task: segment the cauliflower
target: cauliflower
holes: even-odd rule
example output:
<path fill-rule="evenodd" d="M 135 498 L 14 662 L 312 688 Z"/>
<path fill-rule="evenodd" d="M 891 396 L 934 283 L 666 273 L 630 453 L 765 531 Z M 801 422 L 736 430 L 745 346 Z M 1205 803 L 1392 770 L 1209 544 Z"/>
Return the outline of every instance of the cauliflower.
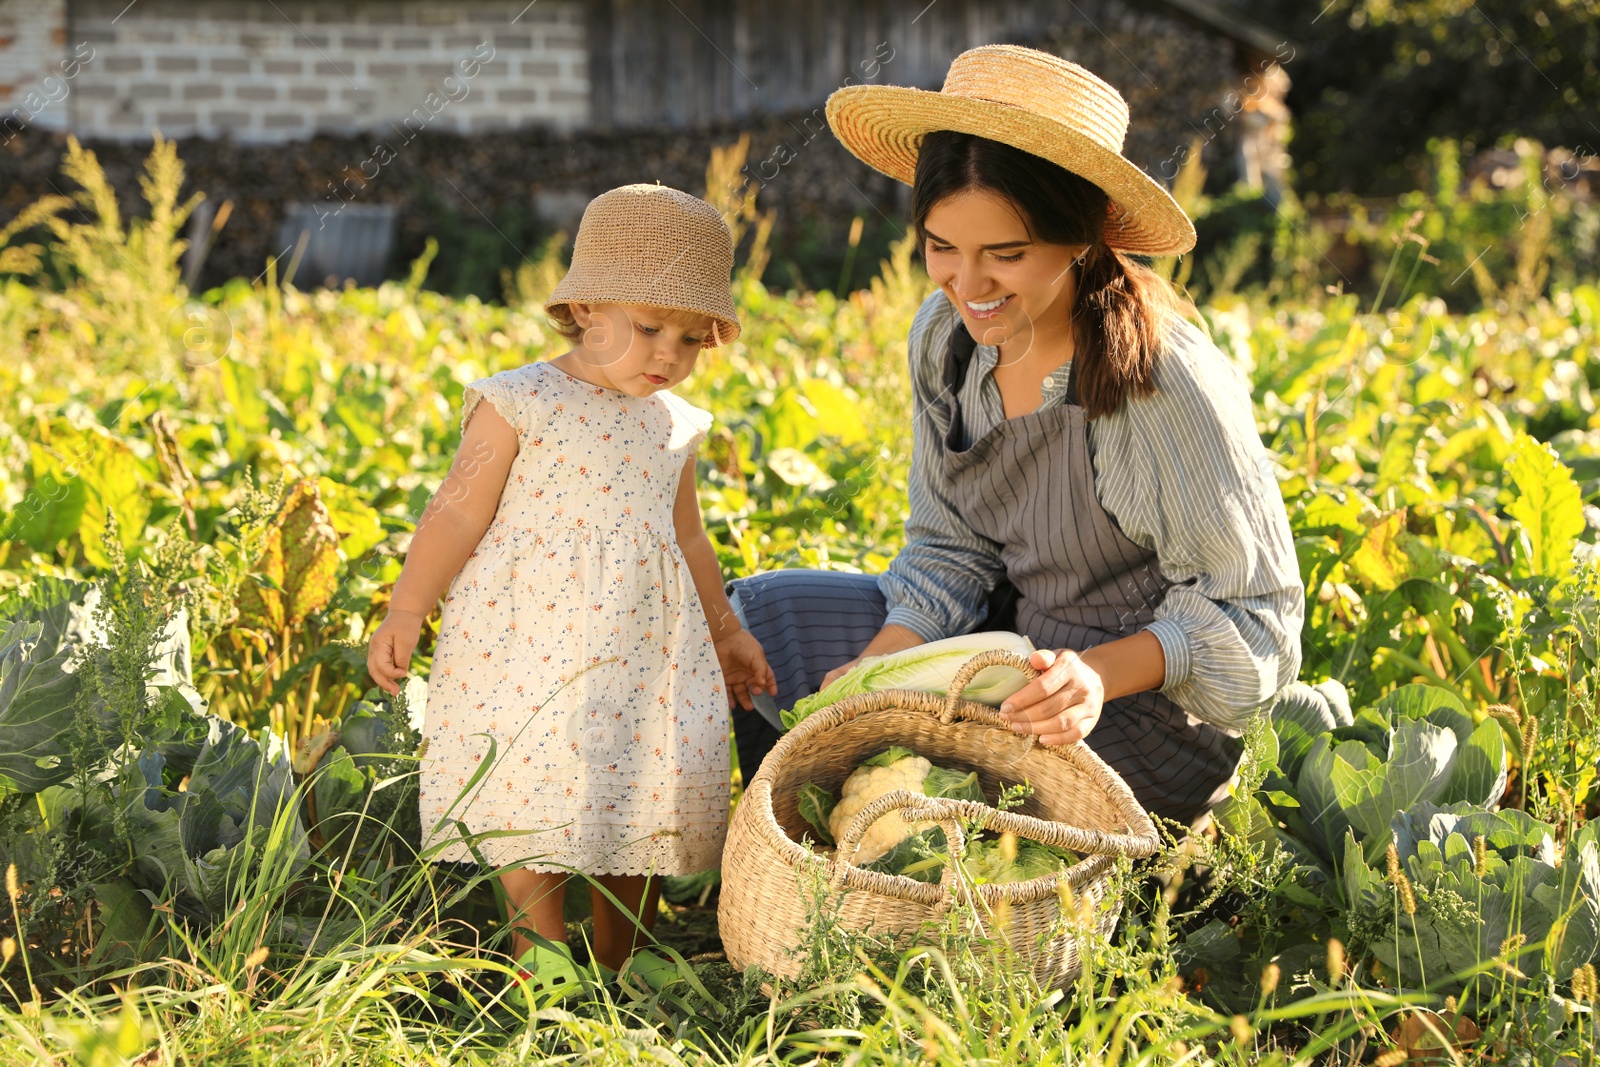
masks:
<path fill-rule="evenodd" d="M 924 783 L 933 767 L 928 759 L 915 755 L 905 755 L 886 766 L 875 766 L 868 762 L 856 768 L 844 782 L 840 797 L 829 818 L 829 829 L 837 842 L 855 817 L 867 804 L 885 794 L 900 788 L 918 794 L 924 793 Z M 906 838 L 934 826 L 931 822 L 906 823 L 898 810 L 877 820 L 862 837 L 853 861 L 859 865 L 869 864 L 884 855 Z"/>
<path fill-rule="evenodd" d="M 844 782 L 838 800 L 813 781 L 801 786 L 796 797 L 799 814 L 813 827 L 819 842 L 811 845 L 820 855 L 837 856 L 834 846 L 862 810 L 883 795 L 899 789 L 926 796 L 985 803 L 978 774 L 940 767 L 909 749 L 896 745 L 863 761 Z M 944 869 L 945 833 L 932 821 L 907 822 L 898 809 L 876 820 L 863 835 L 852 861 L 861 867 L 927 882 L 938 882 Z M 1004 833 L 998 842 L 968 838 L 965 865 L 974 881 L 992 883 L 1025 881 L 1055 872 L 1063 862 L 1069 867 L 1079 858 L 1070 852 Z M 1025 784 L 1002 790 L 998 805 L 1002 811 L 1017 806 L 1032 789 Z"/>

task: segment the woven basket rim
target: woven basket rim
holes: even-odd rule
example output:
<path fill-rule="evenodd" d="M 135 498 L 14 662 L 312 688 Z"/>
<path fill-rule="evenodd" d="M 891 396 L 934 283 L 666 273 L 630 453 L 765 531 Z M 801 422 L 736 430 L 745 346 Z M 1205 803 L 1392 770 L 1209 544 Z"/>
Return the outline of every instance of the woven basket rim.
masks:
<path fill-rule="evenodd" d="M 939 719 L 941 713 L 953 712 L 955 717 L 988 728 L 1013 732 L 994 708 L 978 702 L 907 689 L 888 689 L 849 696 L 816 712 L 782 735 L 744 791 L 741 805 L 754 803 L 755 824 L 770 847 L 796 871 L 809 861 L 829 870 L 834 864 L 789 837 L 774 815 L 772 792 L 773 779 L 792 753 L 815 735 L 869 712 L 898 711 Z M 1068 762 L 1097 785 L 1104 787 L 1125 821 L 1125 835 L 1136 840 L 1152 855 L 1161 842 L 1153 823 L 1120 776 L 1082 741 L 1062 746 L 1038 746 L 1030 734 L 1036 748 Z M 1057 893 L 1059 871 L 1023 882 L 989 883 L 975 887 L 986 903 L 1029 903 Z M 895 896 L 932 903 L 954 900 L 956 890 L 902 876 L 869 872 L 849 862 L 845 870 L 874 876 L 873 880 L 896 889 Z M 1115 858 L 1109 854 L 1091 855 L 1064 871 L 1068 886 L 1075 891 L 1107 874 Z M 857 885 L 871 892 L 879 891 L 868 885 Z"/>

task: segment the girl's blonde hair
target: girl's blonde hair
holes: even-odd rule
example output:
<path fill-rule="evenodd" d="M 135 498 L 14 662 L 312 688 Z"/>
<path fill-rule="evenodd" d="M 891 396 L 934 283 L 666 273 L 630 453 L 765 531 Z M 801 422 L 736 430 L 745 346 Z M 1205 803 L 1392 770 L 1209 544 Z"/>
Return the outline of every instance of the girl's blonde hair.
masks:
<path fill-rule="evenodd" d="M 626 305 L 619 302 L 619 306 L 648 307 L 666 321 L 684 328 L 703 327 L 708 345 L 715 342 L 719 332 L 717 320 L 708 315 L 683 309 L 655 307 L 650 305 Z M 554 330 L 571 344 L 578 345 L 584 330 L 579 327 L 567 303 L 553 304 L 547 310 L 547 315 Z"/>

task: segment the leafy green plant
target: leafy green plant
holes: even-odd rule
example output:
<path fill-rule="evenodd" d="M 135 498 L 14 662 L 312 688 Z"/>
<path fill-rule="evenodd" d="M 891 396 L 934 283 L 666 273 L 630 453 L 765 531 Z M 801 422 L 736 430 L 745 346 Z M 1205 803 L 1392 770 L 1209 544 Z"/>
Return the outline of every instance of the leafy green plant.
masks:
<path fill-rule="evenodd" d="M 1425 804 L 1396 819 L 1397 858 L 1408 883 L 1401 891 L 1396 924 L 1371 950 L 1401 985 L 1451 991 L 1487 984 L 1491 990 L 1505 983 L 1542 983 L 1545 976 L 1564 984 L 1600 950 L 1600 851 L 1593 828 L 1588 826 L 1559 849 L 1551 840 L 1552 829 L 1518 812 L 1485 812 L 1465 803 L 1441 807 Z M 1352 859 L 1347 862 L 1346 879 L 1367 894 L 1381 894 L 1386 875 Z M 1398 882 L 1398 871 L 1386 880 Z"/>
<path fill-rule="evenodd" d="M 145 593 L 114 592 L 81 632 L 36 612 L 22 631 L 0 622 L 0 774 L 0 858 L 19 867 L 0 993 L 39 1017 L 0 1010 L 0 1045 L 38 1062 L 104 1053 L 111 1019 L 134 1045 L 209 1064 L 248 1055 L 304 1062 L 508 1062 L 558 1056 L 737 1061 L 1357 1063 L 1403 1050 L 1396 1025 L 1452 992 L 1485 1034 L 1469 1057 L 1592 1060 L 1593 971 L 1543 954 L 1589 915 L 1564 879 L 1582 876 L 1597 800 L 1600 577 L 1593 507 L 1600 506 L 1600 288 L 1560 282 L 1565 255 L 1540 253 L 1532 201 L 1473 208 L 1470 228 L 1431 191 L 1411 209 L 1350 232 L 1379 258 L 1365 295 L 1324 291 L 1319 265 L 1353 250 L 1307 215 L 1281 213 L 1271 234 L 1272 279 L 1205 310 L 1218 346 L 1250 379 L 1258 430 L 1272 453 L 1306 588 L 1305 677 L 1248 736 L 1246 767 L 1212 834 L 1198 831 L 1159 862 L 1159 877 L 1119 881 L 1124 927 L 1109 945 L 1086 936 L 1087 974 L 1065 999 L 1042 995 L 990 935 L 1001 918 L 954 907 L 940 935 L 901 955 L 813 931 L 814 984 L 768 995 L 715 959 L 714 878 L 696 879 L 658 929 L 700 986 L 602 996 L 533 1026 L 509 1013 L 493 874 L 412 861 L 416 742 L 407 710 L 369 690 L 363 653 L 420 516 L 456 448 L 462 383 L 560 350 L 536 304 L 561 263 L 554 243 L 519 282 L 527 307 L 449 299 L 422 287 L 425 258 L 406 283 L 322 293 L 240 278 L 208 294 L 144 293 L 145 310 L 176 307 L 232 336 L 169 374 L 173 340 L 150 314 L 128 314 L 132 281 L 84 284 L 42 218 L 0 230 L 0 296 L 0 337 L 20 358 L 0 361 L 0 592 L 42 588 L 40 580 L 144 576 Z M 698 471 L 703 513 L 727 575 L 796 565 L 881 572 L 902 542 L 911 417 L 904 344 L 909 320 L 931 287 L 904 238 L 858 292 L 780 292 L 746 268 L 733 282 L 745 334 L 704 359 L 682 393 L 719 414 Z M 251 732 L 296 730 L 294 800 L 248 828 L 237 781 L 281 783 L 281 748 L 217 727 L 216 774 L 193 771 L 213 727 L 204 710 Z M 1460 936 L 1479 883 L 1461 880 L 1459 845 L 1482 834 L 1508 868 L 1485 874 L 1512 915 L 1505 941 Z M 1488 242 L 1494 306 L 1437 299 L 1431 259 L 1475 254 Z M 137 872 L 132 798 L 169 842 L 172 824 L 204 846 Z M 157 679 L 142 673 L 181 614 L 192 637 L 193 689 L 178 647 Z M 1383 703 L 1416 682 L 1453 695 L 1450 708 L 1403 709 Z M 1221 286 L 1240 268 L 1220 252 L 1191 275 Z M 94 254 L 114 265 L 144 222 L 134 219 Z M 36 672 L 72 647 L 88 666 L 71 679 Z M 1410 913 L 1385 853 L 1391 839 L 1418 910 Z M 427 622 L 413 667 L 427 676 L 436 619 Z M 1312 810 L 1301 783 L 1310 766 L 1327 779 Z M 163 198 L 180 208 L 177 170 L 162 166 Z M 1459 821 L 1437 846 L 1430 828 L 1440 809 Z M 730 199 L 756 239 L 764 215 Z M 137 755 L 162 753 L 159 785 Z M 1388 766 L 1393 753 L 1421 753 L 1415 767 Z M 1452 973 L 1471 952 L 1478 978 Z"/>
<path fill-rule="evenodd" d="M 1455 695 L 1435 687 L 1412 685 L 1398 689 L 1342 725 L 1315 736 L 1301 759 L 1292 743 L 1284 753 L 1283 733 L 1294 739 L 1304 725 L 1298 712 L 1274 710 L 1286 724 L 1280 736 L 1280 757 L 1288 768 L 1298 764 L 1289 795 L 1298 800 L 1297 805 L 1284 798 L 1280 814 L 1301 839 L 1328 862 L 1339 854 L 1346 831 L 1353 831 L 1371 856 L 1381 856 L 1388 843 L 1388 830 L 1395 816 L 1420 804 L 1463 802 L 1480 806 L 1496 803 L 1506 785 L 1507 753 L 1502 731 L 1493 719 L 1475 724 Z"/>
<path fill-rule="evenodd" d="M 119 617 L 139 616 L 144 586 L 40 580 L 28 594 L 12 599 L 5 617 L 9 652 L 0 671 L 0 689 L 15 691 L 2 735 L 12 747 L 7 787 L 30 802 L 2 826 L 8 855 L 23 880 L 40 887 L 53 886 L 64 858 L 99 895 L 119 879 L 198 914 L 217 913 L 253 865 L 284 849 L 303 868 L 309 851 L 297 818 L 280 818 L 295 802 L 288 752 L 273 734 L 262 745 L 236 726 L 197 710 L 186 654 L 187 633 L 117 625 Z M 153 684 L 150 679 L 162 675 L 174 684 Z"/>
<path fill-rule="evenodd" d="M 131 866 L 128 877 L 138 887 L 207 915 L 222 914 L 253 863 L 271 862 L 277 850 L 290 856 L 291 878 L 309 859 L 308 844 L 297 819 L 290 818 L 286 834 L 279 825 L 281 813 L 293 811 L 295 790 L 287 751 L 275 737 L 266 748 L 229 722 L 210 717 L 204 740 L 197 746 L 184 735 L 150 745 L 134 760 L 121 764 L 105 795 L 79 811 L 71 809 L 72 794 L 60 791 L 39 797 L 49 826 L 75 825 L 82 835 L 112 834 L 119 815 L 127 824 Z"/>
<path fill-rule="evenodd" d="M 395 698 L 374 687 L 321 734 L 302 743 L 295 769 L 312 783 L 307 799 L 312 837 L 319 848 L 339 865 L 361 864 L 374 874 L 392 864 L 414 861 L 422 847 L 416 764 L 427 687 L 418 679 L 412 679 Z"/>

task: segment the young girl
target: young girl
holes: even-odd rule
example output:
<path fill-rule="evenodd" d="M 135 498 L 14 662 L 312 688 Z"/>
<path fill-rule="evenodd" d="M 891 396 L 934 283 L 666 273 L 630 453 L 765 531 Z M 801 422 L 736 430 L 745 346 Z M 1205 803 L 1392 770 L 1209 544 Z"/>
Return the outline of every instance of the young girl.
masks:
<path fill-rule="evenodd" d="M 465 389 L 462 444 L 451 470 L 419 522 L 386 618 L 371 640 L 368 671 L 386 691 L 397 691 L 427 613 L 446 594 L 430 685 L 420 798 L 425 844 L 446 842 L 436 860 L 473 861 L 463 836 L 493 831 L 475 846 L 501 873 L 519 966 L 533 984 L 561 995 L 580 978 L 564 941 L 563 894 L 568 871 L 596 876 L 593 953 L 602 967 L 619 970 L 654 923 L 661 875 L 693 873 L 719 865 L 729 799 L 728 709 L 730 693 L 748 710 L 752 693 L 774 693 L 777 684 L 760 646 L 731 611 L 714 551 L 700 520 L 694 482 L 696 451 L 712 417 L 668 392 L 689 377 L 702 349 L 734 340 L 740 330 L 730 291 L 732 235 L 716 209 L 691 195 L 659 185 L 632 185 L 601 194 L 586 207 L 569 270 L 545 307 L 572 350 L 473 382 Z M 666 962 L 641 952 L 630 968 L 648 980 Z M 522 931 L 529 926 L 548 943 L 538 950 Z"/>

